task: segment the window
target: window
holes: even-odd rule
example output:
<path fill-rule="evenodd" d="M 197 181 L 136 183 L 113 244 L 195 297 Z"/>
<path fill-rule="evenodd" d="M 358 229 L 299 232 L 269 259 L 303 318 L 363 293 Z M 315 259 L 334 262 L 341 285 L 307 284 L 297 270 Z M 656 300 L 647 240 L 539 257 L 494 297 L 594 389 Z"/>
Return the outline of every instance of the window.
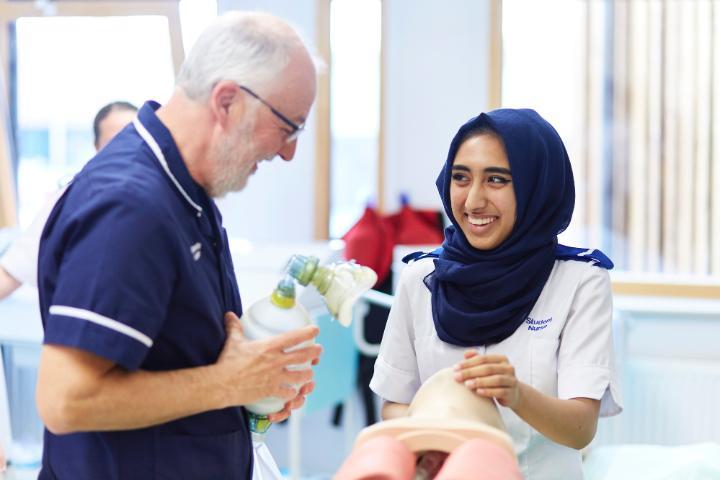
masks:
<path fill-rule="evenodd" d="M 720 92 L 717 87 L 720 70 L 720 37 L 716 33 L 720 24 L 720 1 L 680 2 L 569 1 L 525 2 L 521 0 L 503 0 L 503 106 L 531 106 L 553 123 L 564 139 L 573 164 L 577 193 L 576 208 L 572 226 L 560 239 L 566 243 L 601 248 L 611 256 L 619 269 L 636 272 L 700 276 L 720 276 L 720 146 Z"/>
<path fill-rule="evenodd" d="M 24 227 L 30 223 L 48 195 L 70 179 L 93 155 L 92 121 L 97 110 L 106 103 L 116 100 L 128 100 L 138 105 L 147 98 L 166 99 L 172 91 L 174 77 L 167 18 L 160 16 L 134 16 L 130 17 L 43 17 L 19 18 L 15 24 L 16 76 L 10 80 L 15 84 L 19 159 L 17 175 L 20 225 Z"/>
<path fill-rule="evenodd" d="M 331 15 L 331 136 L 330 201 L 330 238 L 339 238 L 350 228 L 361 215 L 365 205 L 377 200 L 377 165 L 379 152 L 381 4 L 381 0 L 331 0 Z"/>

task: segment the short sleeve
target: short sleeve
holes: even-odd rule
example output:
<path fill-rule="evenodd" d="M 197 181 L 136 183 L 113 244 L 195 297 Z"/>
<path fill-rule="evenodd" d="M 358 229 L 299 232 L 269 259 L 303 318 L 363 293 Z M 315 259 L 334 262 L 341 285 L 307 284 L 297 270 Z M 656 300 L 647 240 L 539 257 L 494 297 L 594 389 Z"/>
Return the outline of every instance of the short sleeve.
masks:
<path fill-rule="evenodd" d="M 56 203 L 65 190 L 60 189 L 48 197 L 45 203 L 34 219 L 30 226 L 19 235 L 10 245 L 0 260 L 0 265 L 11 275 L 20 282 L 28 285 L 37 286 L 37 274 L 38 254 L 40 238 L 47 219 Z"/>
<path fill-rule="evenodd" d="M 370 388 L 378 395 L 385 400 L 393 402 L 409 404 L 420 385 L 420 380 L 416 355 L 413 341 L 414 337 L 411 295 L 413 288 L 427 288 L 410 274 L 414 270 L 412 264 L 404 270 L 398 284 L 381 343 L 380 351 L 375 363 L 374 373 L 370 383 Z"/>
<path fill-rule="evenodd" d="M 606 269 L 594 266 L 589 266 L 575 293 L 570 309 L 568 318 L 562 333 L 558 356 L 558 398 L 565 399 L 583 397 L 601 400 L 600 416 L 616 415 L 622 411 L 622 403 L 614 356 L 612 328 L 612 297 L 610 279 Z"/>
<path fill-rule="evenodd" d="M 100 198 L 88 197 L 86 204 L 76 198 L 64 205 L 58 222 L 45 231 L 43 241 L 49 243 L 50 254 L 61 255 L 54 293 L 48 300 L 49 308 L 46 314 L 44 343 L 62 345 L 82 349 L 103 357 L 131 370 L 139 368 L 152 345 L 165 320 L 177 271 L 173 254 L 177 244 L 172 226 L 157 206 L 134 198 L 123 198 L 116 194 L 99 193 Z"/>

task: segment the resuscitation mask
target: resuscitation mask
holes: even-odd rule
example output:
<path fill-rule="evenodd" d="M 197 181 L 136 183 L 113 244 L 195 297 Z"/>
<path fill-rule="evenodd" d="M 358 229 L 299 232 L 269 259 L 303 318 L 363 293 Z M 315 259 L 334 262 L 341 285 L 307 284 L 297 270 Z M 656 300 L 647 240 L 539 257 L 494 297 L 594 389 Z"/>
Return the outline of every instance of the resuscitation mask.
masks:
<path fill-rule="evenodd" d="M 241 318 L 244 334 L 250 341 L 267 338 L 314 323 L 306 309 L 296 301 L 296 282 L 303 286 L 313 285 L 322 296 L 331 314 L 346 328 L 351 324 L 353 307 L 357 300 L 377 282 L 377 276 L 372 269 L 357 264 L 353 261 L 345 262 L 337 262 L 323 266 L 319 266 L 319 259 L 312 256 L 292 255 L 285 268 L 285 276 L 279 282 L 271 295 L 256 302 L 247 309 Z M 282 410 L 286 401 L 277 397 L 268 397 L 245 407 L 249 411 L 250 429 L 256 435 L 264 434 L 270 426 L 268 415 Z M 309 363 L 287 367 L 291 370 L 301 370 L 311 368 Z M 309 341 L 297 345 L 286 351 L 303 348 L 313 342 Z"/>

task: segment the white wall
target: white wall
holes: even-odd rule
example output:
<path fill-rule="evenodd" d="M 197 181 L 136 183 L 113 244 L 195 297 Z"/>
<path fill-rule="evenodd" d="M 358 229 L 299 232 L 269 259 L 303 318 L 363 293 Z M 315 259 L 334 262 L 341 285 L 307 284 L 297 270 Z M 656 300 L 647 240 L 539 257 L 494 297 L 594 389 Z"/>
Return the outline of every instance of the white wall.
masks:
<path fill-rule="evenodd" d="M 294 159 L 288 163 L 278 157 L 270 163 L 262 162 L 257 172 L 251 178 L 245 190 L 228 196 L 218 202 L 228 234 L 232 237 L 241 237 L 256 241 L 272 240 L 294 242 L 307 242 L 313 238 L 314 211 L 315 114 L 313 108 L 306 124 L 306 129 L 300 138 Z M 223 13 L 230 10 L 259 10 L 271 13 L 287 20 L 298 29 L 310 46 L 314 49 L 315 33 L 315 19 L 314 0 L 218 0 L 218 12 Z"/>
<path fill-rule="evenodd" d="M 413 205 L 428 208 L 441 208 L 434 182 L 446 156 L 450 141 L 459 126 L 471 117 L 487 109 L 488 71 L 487 47 L 489 39 L 489 0 L 389 0 L 384 3 L 389 27 L 385 41 L 386 61 L 384 74 L 385 102 L 385 198 L 388 211 L 398 208 L 398 195 L 407 192 Z M 301 138 L 295 159 L 290 164 L 277 160 L 270 164 L 262 164 L 244 192 L 230 195 L 219 203 L 229 235 L 256 240 L 310 241 L 313 234 L 314 210 L 313 206 L 315 139 L 313 112 L 307 122 L 308 128 Z M 316 32 L 314 0 L 219 0 L 218 7 L 220 13 L 230 10 L 263 10 L 283 17 L 301 29 L 313 46 Z"/>
<path fill-rule="evenodd" d="M 430 208 L 440 208 L 441 204 L 434 183 L 447 154 L 450 141 L 461 124 L 471 117 L 487 109 L 488 72 L 489 0 L 385 0 L 385 12 L 388 29 L 384 42 L 386 59 L 384 74 L 385 102 L 384 111 L 385 199 L 387 208 L 392 211 L 398 207 L 398 195 L 403 192 L 408 194 L 412 205 Z"/>

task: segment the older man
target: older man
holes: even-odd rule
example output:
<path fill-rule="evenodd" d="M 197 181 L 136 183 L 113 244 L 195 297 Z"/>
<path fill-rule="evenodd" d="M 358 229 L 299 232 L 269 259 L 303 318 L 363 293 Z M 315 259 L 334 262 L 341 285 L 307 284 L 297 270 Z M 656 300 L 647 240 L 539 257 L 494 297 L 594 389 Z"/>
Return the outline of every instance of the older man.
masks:
<path fill-rule="evenodd" d="M 270 418 L 273 422 L 286 418 L 312 388 L 312 371 L 289 371 L 286 366 L 317 360 L 321 349 L 317 345 L 285 353 L 286 349 L 317 336 L 317 327 L 308 327 L 265 341 L 246 341 L 236 316 L 241 314 L 240 300 L 221 217 L 211 197 L 242 189 L 261 161 L 279 156 L 288 162 L 294 157 L 296 141 L 316 95 L 316 71 L 310 55 L 295 31 L 281 20 L 266 14 L 234 13 L 221 17 L 201 35 L 180 71 L 175 92 L 164 107 L 150 101 L 142 107 L 132 127 L 124 130 L 78 175 L 48 219 L 40 249 L 40 298 L 45 334 L 39 373 L 37 401 L 46 428 L 41 479 L 243 479 L 251 477 L 252 449 L 244 406 L 268 395 L 286 398 L 286 409 Z M 298 392 L 287 384 L 305 384 Z"/>

